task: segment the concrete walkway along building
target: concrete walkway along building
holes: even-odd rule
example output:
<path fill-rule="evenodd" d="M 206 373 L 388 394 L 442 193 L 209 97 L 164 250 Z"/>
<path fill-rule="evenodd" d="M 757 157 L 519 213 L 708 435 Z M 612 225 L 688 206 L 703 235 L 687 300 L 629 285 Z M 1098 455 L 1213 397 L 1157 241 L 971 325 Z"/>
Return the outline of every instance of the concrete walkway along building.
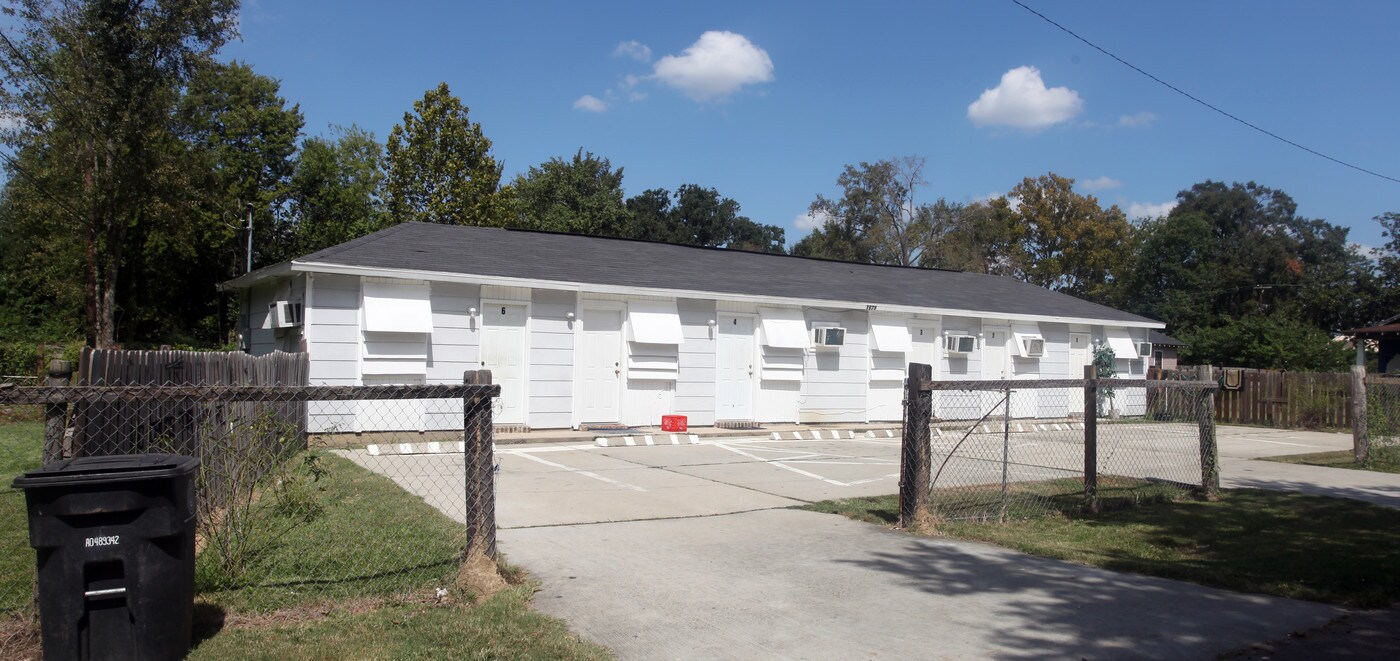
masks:
<path fill-rule="evenodd" d="M 405 223 L 228 281 L 221 288 L 239 293 L 244 349 L 258 355 L 278 349 L 308 351 L 312 385 L 457 383 L 467 369 L 490 369 L 502 391 L 495 422 L 536 429 L 573 428 L 590 423 L 657 425 L 664 414 L 687 415 L 690 424 L 786 422 L 817 423 L 892 421 L 901 419 L 902 381 L 909 361 L 933 364 L 935 379 L 1079 378 L 1097 343 L 1113 348 L 1119 375 L 1141 378 L 1152 352 L 1147 332 L 1164 324 L 1005 277 L 941 270 L 859 264 L 797 257 L 532 231 Z M 365 407 L 413 407 L 390 415 L 310 409 L 311 431 L 371 431 L 372 420 L 415 420 L 420 430 L 461 429 L 461 402 L 364 402 Z M 1082 397 L 1040 400 L 1030 391 L 1014 400 L 1013 417 L 1061 418 L 1082 413 Z M 1142 398 L 1129 397 L 1119 405 L 1126 416 L 1142 413 Z M 941 418 L 977 418 L 982 410 L 939 410 Z"/>

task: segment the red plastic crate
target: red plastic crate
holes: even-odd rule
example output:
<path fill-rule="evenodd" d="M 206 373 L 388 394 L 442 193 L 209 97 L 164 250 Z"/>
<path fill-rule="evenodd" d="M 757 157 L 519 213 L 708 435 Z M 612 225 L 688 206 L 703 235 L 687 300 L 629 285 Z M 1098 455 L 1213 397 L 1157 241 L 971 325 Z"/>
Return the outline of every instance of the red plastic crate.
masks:
<path fill-rule="evenodd" d="M 679 415 L 662 415 L 662 430 L 666 432 L 684 432 L 688 430 L 688 420 L 687 416 Z"/>

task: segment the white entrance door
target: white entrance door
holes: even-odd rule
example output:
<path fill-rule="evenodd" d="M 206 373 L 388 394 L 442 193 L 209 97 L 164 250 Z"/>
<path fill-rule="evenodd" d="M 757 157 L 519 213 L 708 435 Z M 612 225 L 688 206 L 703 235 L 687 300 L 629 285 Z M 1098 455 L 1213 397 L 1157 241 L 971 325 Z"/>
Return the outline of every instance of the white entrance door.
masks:
<path fill-rule="evenodd" d="M 932 365 L 932 379 L 939 379 L 941 374 L 940 355 L 940 348 L 941 336 L 940 327 L 935 323 L 914 321 L 911 326 L 912 351 L 910 355 L 910 361 Z M 945 415 L 942 411 L 942 391 L 933 391 L 932 395 L 933 413 L 934 418 L 941 418 Z"/>
<path fill-rule="evenodd" d="M 527 306 L 523 304 L 499 303 L 483 303 L 481 351 L 481 366 L 491 371 L 493 382 L 501 386 L 501 394 L 494 414 L 496 423 L 525 424 L 526 383 L 525 379 Z"/>
<path fill-rule="evenodd" d="M 753 420 L 753 391 L 754 319 L 748 316 L 721 314 L 718 320 L 718 368 L 716 402 L 716 420 Z"/>
<path fill-rule="evenodd" d="M 992 327 L 988 326 L 983 328 L 982 374 L 984 380 L 1006 380 L 1010 378 L 1010 359 L 1008 342 L 1011 335 L 1008 327 Z M 995 407 L 999 408 L 1004 392 L 984 391 L 982 413 Z"/>
<path fill-rule="evenodd" d="M 583 423 L 616 423 L 621 421 L 619 406 L 622 379 L 621 374 L 621 345 L 622 311 L 610 309 L 583 309 L 582 328 L 579 340 L 578 376 L 575 395 L 578 406 L 578 422 Z"/>
<path fill-rule="evenodd" d="M 1086 333 L 1069 333 L 1070 341 L 1068 375 L 1069 379 L 1083 379 L 1084 367 L 1090 364 L 1089 353 L 1090 335 Z M 1069 413 L 1084 414 L 1084 393 L 1082 388 L 1071 388 L 1069 395 Z"/>

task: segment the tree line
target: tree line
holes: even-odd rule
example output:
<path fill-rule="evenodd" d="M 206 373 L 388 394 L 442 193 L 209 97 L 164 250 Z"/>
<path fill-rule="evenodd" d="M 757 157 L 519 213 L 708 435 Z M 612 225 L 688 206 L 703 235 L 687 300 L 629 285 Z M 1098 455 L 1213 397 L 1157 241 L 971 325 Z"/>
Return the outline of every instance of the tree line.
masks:
<path fill-rule="evenodd" d="M 0 341 L 83 339 L 93 347 L 149 343 L 224 346 L 235 331 L 233 304 L 215 293 L 215 284 L 255 268 L 310 253 L 404 221 L 524 228 L 780 253 L 786 250 L 784 229 L 745 217 L 738 202 L 697 182 L 625 195 L 622 168 L 584 149 L 533 166 L 507 182 L 484 130 L 445 82 L 416 99 L 384 140 L 355 125 L 307 137 L 300 107 L 282 96 L 279 83 L 243 63 L 218 61 L 218 50 L 236 34 L 237 0 L 80 1 L 20 0 L 12 7 L 16 23 L 0 46 L 6 84 L 0 92 L 0 135 L 11 149 L 0 199 Z M 1350 359 L 1329 333 L 1400 313 L 1400 214 L 1378 216 L 1388 243 L 1372 256 L 1347 244 L 1347 229 L 1300 216 L 1287 194 L 1252 183 L 1201 182 L 1179 193 L 1176 208 L 1161 218 L 1131 221 L 1123 211 L 1073 190 L 1074 180 L 1051 173 L 1023 180 L 1003 196 L 974 202 L 922 201 L 924 158 L 906 157 L 845 166 L 836 181 L 839 197 L 817 196 L 809 212 L 822 223 L 791 249 L 797 255 L 874 263 L 963 270 L 1007 276 L 1165 321 L 1200 361 L 1268 367 L 1331 369 Z"/>

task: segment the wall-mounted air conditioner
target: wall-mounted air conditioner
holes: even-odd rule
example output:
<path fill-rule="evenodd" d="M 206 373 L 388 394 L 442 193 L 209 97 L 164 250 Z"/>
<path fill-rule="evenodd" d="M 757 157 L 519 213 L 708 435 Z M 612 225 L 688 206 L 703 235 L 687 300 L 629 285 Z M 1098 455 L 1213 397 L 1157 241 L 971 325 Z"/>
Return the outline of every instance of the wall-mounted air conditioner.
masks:
<path fill-rule="evenodd" d="M 1029 357 L 1040 357 L 1044 355 L 1044 338 L 1026 338 L 1023 343 L 1023 347 L 1025 351 L 1025 355 Z"/>
<path fill-rule="evenodd" d="M 972 353 L 975 347 L 975 338 L 970 335 L 949 335 L 944 337 L 944 346 L 945 352 L 951 355 L 966 354 Z"/>
<path fill-rule="evenodd" d="M 303 303 L 287 301 L 276 301 L 268 304 L 270 325 L 274 328 L 288 328 L 302 325 Z"/>
<path fill-rule="evenodd" d="M 1144 359 L 1150 359 L 1152 354 L 1152 343 L 1148 342 L 1139 342 L 1137 345 L 1137 351 L 1140 357 Z"/>
<path fill-rule="evenodd" d="M 819 348 L 836 348 L 844 345 L 844 341 L 846 329 L 838 327 L 818 327 L 813 329 L 814 341 L 814 345 Z"/>

